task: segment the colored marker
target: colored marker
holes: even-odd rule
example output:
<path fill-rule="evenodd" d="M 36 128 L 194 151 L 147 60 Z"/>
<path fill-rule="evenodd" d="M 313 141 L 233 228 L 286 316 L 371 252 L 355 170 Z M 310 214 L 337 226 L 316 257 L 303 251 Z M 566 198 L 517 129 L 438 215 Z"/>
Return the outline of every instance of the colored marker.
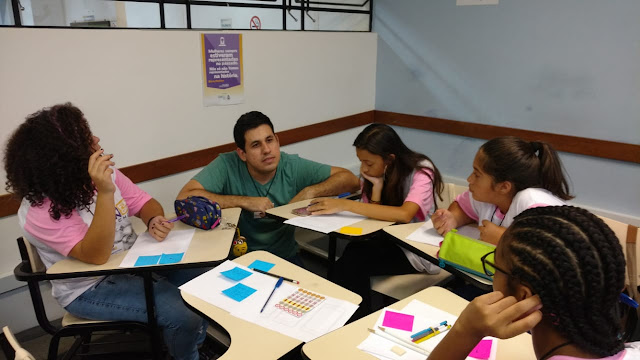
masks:
<path fill-rule="evenodd" d="M 215 228 L 220 222 L 221 221 L 220 218 L 218 218 L 211 227 L 211 229 Z"/>
<path fill-rule="evenodd" d="M 451 328 L 451 325 L 447 325 L 445 328 L 440 327 L 432 333 L 419 339 L 413 342 L 417 344 L 427 340 L 441 333 L 445 332 Z"/>
<path fill-rule="evenodd" d="M 349 192 L 344 192 L 346 193 L 342 193 L 338 195 L 337 196 L 338 199 L 346 197 L 352 194 Z"/>
<path fill-rule="evenodd" d="M 447 321 L 443 321 L 437 325 L 429 327 L 410 336 L 413 339 L 420 338 L 431 333 L 435 327 L 440 326 L 447 325 Z"/>
<path fill-rule="evenodd" d="M 185 214 L 180 216 L 179 216 L 173 219 L 167 221 L 167 223 L 172 223 L 178 221 L 187 217 L 187 215 Z"/>

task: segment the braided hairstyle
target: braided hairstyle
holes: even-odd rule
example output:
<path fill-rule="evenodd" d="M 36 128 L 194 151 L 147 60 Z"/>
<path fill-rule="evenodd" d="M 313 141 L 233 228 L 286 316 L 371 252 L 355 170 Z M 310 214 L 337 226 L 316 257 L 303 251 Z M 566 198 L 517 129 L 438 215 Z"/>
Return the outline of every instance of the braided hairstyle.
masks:
<path fill-rule="evenodd" d="M 542 312 L 556 330 L 582 349 L 600 357 L 612 356 L 623 349 L 623 342 L 619 335 L 621 331 L 619 312 L 619 295 L 624 287 L 625 261 L 619 240 L 610 228 L 600 219 L 586 210 L 570 206 L 551 206 L 530 209 L 519 214 L 503 236 L 499 247 L 502 258 L 516 280 L 527 284 L 534 293 L 539 295 L 543 304 Z M 514 285 L 514 279 L 509 280 L 510 287 Z"/>

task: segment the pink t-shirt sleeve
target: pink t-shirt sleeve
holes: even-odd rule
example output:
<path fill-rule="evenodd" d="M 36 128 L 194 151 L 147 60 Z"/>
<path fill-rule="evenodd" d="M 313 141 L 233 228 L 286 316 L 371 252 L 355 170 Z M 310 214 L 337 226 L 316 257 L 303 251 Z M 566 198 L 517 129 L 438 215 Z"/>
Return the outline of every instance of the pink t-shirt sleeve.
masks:
<path fill-rule="evenodd" d="M 364 185 L 364 181 L 361 177 L 360 181 L 360 185 L 361 197 L 360 201 L 363 203 L 369 203 L 369 200 L 366 194 L 365 194 L 363 190 Z"/>
<path fill-rule="evenodd" d="M 414 217 L 419 221 L 424 221 L 429 211 L 431 210 L 433 202 L 433 189 L 431 176 L 433 176 L 432 170 L 428 169 L 421 169 L 423 170 L 415 171 L 409 191 L 405 199 L 405 202 L 413 202 L 419 206 L 419 210 Z"/>
<path fill-rule="evenodd" d="M 455 200 L 466 215 L 472 219 L 477 222 L 479 218 L 476 212 L 471 203 L 471 195 L 469 191 L 465 191 L 465 192 L 457 196 Z"/>
<path fill-rule="evenodd" d="M 73 247 L 84 238 L 88 230 L 88 225 L 83 221 L 78 212 L 74 210 L 69 218 L 62 217 L 58 220 L 54 220 L 49 214 L 48 210 L 51 202 L 47 199 L 41 207 L 31 207 L 27 214 L 24 229 L 43 243 L 64 256 L 68 256 Z"/>
<path fill-rule="evenodd" d="M 115 183 L 121 193 L 122 197 L 125 201 L 131 215 L 137 215 L 145 204 L 152 198 L 150 195 L 141 189 L 117 169 L 115 169 Z"/>

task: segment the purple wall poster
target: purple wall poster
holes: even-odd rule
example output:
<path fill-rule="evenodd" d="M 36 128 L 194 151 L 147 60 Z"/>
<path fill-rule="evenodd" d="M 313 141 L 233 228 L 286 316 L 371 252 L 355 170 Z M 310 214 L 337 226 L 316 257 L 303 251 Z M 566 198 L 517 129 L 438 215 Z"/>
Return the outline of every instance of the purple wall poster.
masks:
<path fill-rule="evenodd" d="M 244 102 L 243 64 L 242 53 L 242 34 L 210 33 L 208 34 L 201 34 L 203 69 L 203 106 L 224 105 L 238 104 Z"/>

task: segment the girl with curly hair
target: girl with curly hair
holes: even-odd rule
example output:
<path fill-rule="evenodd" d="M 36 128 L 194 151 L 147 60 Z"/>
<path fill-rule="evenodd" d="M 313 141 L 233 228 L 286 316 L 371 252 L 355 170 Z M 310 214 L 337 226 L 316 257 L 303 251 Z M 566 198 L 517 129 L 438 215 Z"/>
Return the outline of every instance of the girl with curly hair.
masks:
<path fill-rule="evenodd" d="M 100 139 L 93 135 L 82 112 L 70 102 L 39 111 L 29 116 L 10 137 L 5 151 L 6 189 L 23 200 L 17 215 L 26 239 L 34 245 L 47 268 L 59 261 L 71 257 L 87 263 L 104 264 L 112 254 L 130 249 L 137 237 L 131 226 L 129 216 L 137 216 L 147 224 L 150 235 L 161 242 L 173 228 L 173 224 L 167 222 L 160 204 L 114 167 L 113 155 L 105 154 L 99 143 Z M 98 320 L 112 320 L 147 321 L 145 295 L 141 277 L 124 274 L 110 276 L 68 279 L 51 281 L 53 297 L 69 312 L 80 317 Z M 171 355 L 176 359 L 198 359 L 197 345 L 201 343 L 206 335 L 206 321 L 187 309 L 182 301 L 177 287 L 192 277 L 192 272 L 176 271 L 153 283 L 159 324 Z"/>
<path fill-rule="evenodd" d="M 530 330 L 535 353 L 538 360 L 563 360 L 596 359 L 616 360 L 640 358 L 640 343 L 623 344 L 623 330 L 620 318 L 620 295 L 624 286 L 625 260 L 619 240 L 610 228 L 600 219 L 586 210 L 569 206 L 550 206 L 530 209 L 520 213 L 503 235 L 495 251 L 494 262 L 488 261 L 488 256 L 483 257 L 485 272 L 493 278 L 494 292 L 475 298 L 462 313 L 452 328 L 431 354 L 429 359 L 464 359 L 483 336 L 510 338 Z"/>

